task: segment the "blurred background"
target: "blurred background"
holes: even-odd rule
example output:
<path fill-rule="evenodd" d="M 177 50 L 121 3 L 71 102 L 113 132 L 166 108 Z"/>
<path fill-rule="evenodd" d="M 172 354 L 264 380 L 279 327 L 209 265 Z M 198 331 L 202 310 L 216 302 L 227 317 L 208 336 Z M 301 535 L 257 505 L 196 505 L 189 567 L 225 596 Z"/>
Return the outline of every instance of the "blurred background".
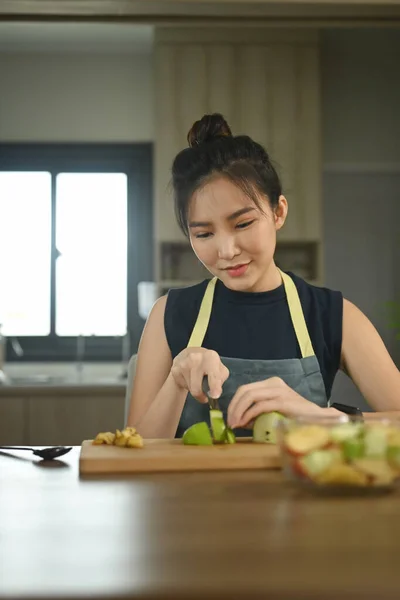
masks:
<path fill-rule="evenodd" d="M 101 430 L 122 426 L 128 361 L 136 350 L 145 320 L 154 300 L 173 286 L 191 285 L 207 276 L 175 224 L 169 184 L 169 168 L 176 153 L 186 145 L 186 134 L 192 123 L 206 112 L 222 112 L 236 134 L 246 133 L 265 146 L 280 172 L 289 205 L 289 219 L 279 238 L 276 259 L 281 268 L 295 272 L 312 283 L 338 289 L 365 312 L 378 329 L 398 365 L 400 356 L 397 324 L 400 330 L 399 286 L 400 232 L 400 4 L 300 2 L 162 2 L 114 3 L 112 10 L 95 1 L 76 3 L 74 14 L 68 2 L 48 3 L 46 10 L 18 2 L 0 12 L 0 435 L 3 444 L 77 444 Z M 357 390 L 345 376 L 338 374 L 333 393 L 334 400 L 367 408 Z"/>

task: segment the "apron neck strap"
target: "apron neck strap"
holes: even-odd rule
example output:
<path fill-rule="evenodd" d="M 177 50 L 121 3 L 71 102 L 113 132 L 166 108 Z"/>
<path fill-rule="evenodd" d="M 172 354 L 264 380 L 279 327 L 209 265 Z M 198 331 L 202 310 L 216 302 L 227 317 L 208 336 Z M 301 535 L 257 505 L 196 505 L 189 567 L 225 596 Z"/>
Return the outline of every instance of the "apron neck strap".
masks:
<path fill-rule="evenodd" d="M 286 295 L 291 318 L 301 352 L 302 358 L 310 357 L 315 355 L 305 320 L 300 300 L 296 286 L 290 276 L 278 269 L 282 278 Z M 209 282 L 205 291 L 195 325 L 188 343 L 187 347 L 201 347 L 204 340 L 210 319 L 217 277 L 213 277 Z"/>
<path fill-rule="evenodd" d="M 293 281 L 290 276 L 283 272 L 278 268 L 282 278 L 285 289 L 289 309 L 292 322 L 300 349 L 302 358 L 304 358 L 316 355 L 315 354 L 309 334 L 299 296 L 298 291 Z"/>
<path fill-rule="evenodd" d="M 210 319 L 217 277 L 210 280 L 205 291 L 200 308 L 196 322 L 194 327 L 187 347 L 201 347 L 204 340 Z"/>

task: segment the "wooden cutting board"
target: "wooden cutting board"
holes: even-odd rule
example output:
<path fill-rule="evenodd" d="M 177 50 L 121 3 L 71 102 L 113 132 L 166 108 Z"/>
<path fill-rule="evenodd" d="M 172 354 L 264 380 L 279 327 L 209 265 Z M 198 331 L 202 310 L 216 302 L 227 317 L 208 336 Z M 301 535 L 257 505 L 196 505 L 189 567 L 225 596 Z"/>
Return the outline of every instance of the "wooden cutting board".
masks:
<path fill-rule="evenodd" d="M 144 448 L 125 448 L 103 445 L 93 445 L 90 440 L 82 443 L 79 466 L 81 473 L 143 473 L 156 472 L 254 469 L 273 469 L 280 468 L 279 448 L 275 445 L 254 443 L 250 438 L 242 438 L 235 444 L 230 445 L 198 446 L 186 446 L 178 439 L 156 439 L 145 440 Z"/>

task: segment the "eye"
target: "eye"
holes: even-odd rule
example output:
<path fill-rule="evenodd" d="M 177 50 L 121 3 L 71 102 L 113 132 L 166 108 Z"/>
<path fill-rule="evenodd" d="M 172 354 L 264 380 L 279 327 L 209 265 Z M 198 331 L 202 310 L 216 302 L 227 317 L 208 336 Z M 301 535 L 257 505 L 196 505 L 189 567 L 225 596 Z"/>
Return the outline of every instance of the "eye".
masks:
<path fill-rule="evenodd" d="M 253 223 L 254 223 L 254 219 L 252 220 L 240 223 L 236 225 L 236 228 L 241 229 L 243 229 L 249 226 Z"/>
<path fill-rule="evenodd" d="M 205 239 L 211 236 L 212 235 L 211 232 L 205 232 L 203 233 L 199 233 L 195 235 L 195 238 L 198 239 Z"/>

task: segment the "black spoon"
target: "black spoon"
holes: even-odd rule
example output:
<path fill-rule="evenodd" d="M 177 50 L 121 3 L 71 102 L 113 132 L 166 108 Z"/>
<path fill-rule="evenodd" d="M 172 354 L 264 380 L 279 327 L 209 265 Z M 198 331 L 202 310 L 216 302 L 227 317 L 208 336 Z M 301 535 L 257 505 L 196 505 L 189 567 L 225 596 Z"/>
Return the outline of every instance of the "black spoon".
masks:
<path fill-rule="evenodd" d="M 40 450 L 28 447 L 6 446 L 0 446 L 0 450 L 6 449 L 7 450 L 28 450 L 32 451 L 34 455 L 38 456 L 44 460 L 52 460 L 60 457 L 64 455 L 70 451 L 73 447 L 68 447 L 58 446 L 46 448 Z"/>

